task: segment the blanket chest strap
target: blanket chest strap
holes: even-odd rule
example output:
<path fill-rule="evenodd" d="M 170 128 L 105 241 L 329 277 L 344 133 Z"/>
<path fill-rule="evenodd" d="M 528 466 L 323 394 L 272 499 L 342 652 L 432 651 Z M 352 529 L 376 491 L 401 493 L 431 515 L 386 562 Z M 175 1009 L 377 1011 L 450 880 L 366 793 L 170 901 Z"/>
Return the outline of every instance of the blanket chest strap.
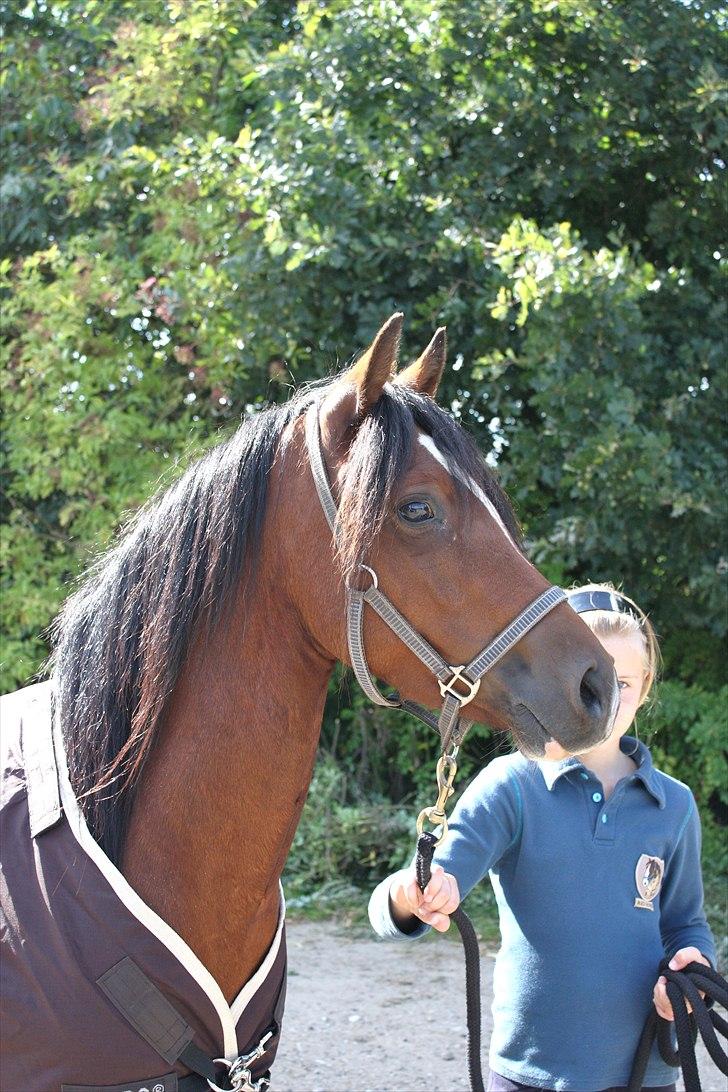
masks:
<path fill-rule="evenodd" d="M 283 990 L 280 991 L 272 1026 L 255 1049 L 231 1063 L 223 1059 L 211 1059 L 193 1041 L 194 1031 L 157 987 L 130 957 L 126 957 L 101 976 L 96 982 L 115 1007 L 155 1051 L 170 1064 L 179 1061 L 196 1075 L 179 1080 L 179 1088 L 186 1092 L 204 1088 L 224 1092 L 265 1092 L 269 1082 L 268 1072 L 257 1081 L 253 1079 L 250 1067 L 266 1053 L 267 1043 L 278 1030 Z"/>

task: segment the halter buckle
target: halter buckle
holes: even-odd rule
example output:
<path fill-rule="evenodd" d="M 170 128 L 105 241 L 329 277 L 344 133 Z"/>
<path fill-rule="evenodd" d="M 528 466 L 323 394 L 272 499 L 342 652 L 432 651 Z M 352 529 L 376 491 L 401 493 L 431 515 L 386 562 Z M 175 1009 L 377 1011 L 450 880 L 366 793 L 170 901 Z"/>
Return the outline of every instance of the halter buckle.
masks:
<path fill-rule="evenodd" d="M 481 680 L 471 681 L 467 676 L 463 674 L 466 665 L 455 666 L 451 665 L 452 675 L 448 680 L 444 682 L 438 678 L 438 683 L 441 694 L 444 698 L 449 695 L 455 698 L 463 706 L 467 705 L 477 694 Z M 460 693 L 455 687 L 456 682 L 461 683 L 466 687 L 468 692 L 464 694 Z"/>

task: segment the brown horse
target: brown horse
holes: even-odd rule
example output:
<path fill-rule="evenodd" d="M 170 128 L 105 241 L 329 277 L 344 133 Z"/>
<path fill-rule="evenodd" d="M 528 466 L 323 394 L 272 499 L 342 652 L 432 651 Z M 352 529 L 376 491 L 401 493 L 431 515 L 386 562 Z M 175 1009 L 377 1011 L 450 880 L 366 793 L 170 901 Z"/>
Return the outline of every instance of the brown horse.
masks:
<path fill-rule="evenodd" d="M 57 625 L 54 675 L 71 781 L 94 836 L 143 900 L 187 942 L 230 1000 L 255 971 L 272 940 L 279 918 L 279 880 L 309 787 L 328 683 L 337 660 L 348 662 L 344 585 L 357 581 L 363 561 L 377 569 L 380 585 L 414 627 L 452 664 L 465 664 L 549 585 L 518 546 L 516 524 L 507 500 L 467 435 L 432 401 L 445 363 L 445 331 L 440 329 L 417 361 L 395 376 L 402 316 L 392 316 L 354 367 L 245 422 L 234 436 L 195 464 L 171 489 L 144 507 L 131 528 L 69 601 Z M 559 605 L 486 675 L 467 712 L 470 718 L 513 733 L 520 748 L 537 757 L 550 736 L 574 752 L 599 742 L 608 730 L 616 685 L 611 660 L 569 606 Z M 374 613 L 366 622 L 366 653 L 373 672 L 404 695 L 433 708 L 442 702 L 434 677 Z M 337 549 L 319 503 L 306 449 L 304 416 L 312 401 L 317 401 L 322 453 L 338 509 Z"/>

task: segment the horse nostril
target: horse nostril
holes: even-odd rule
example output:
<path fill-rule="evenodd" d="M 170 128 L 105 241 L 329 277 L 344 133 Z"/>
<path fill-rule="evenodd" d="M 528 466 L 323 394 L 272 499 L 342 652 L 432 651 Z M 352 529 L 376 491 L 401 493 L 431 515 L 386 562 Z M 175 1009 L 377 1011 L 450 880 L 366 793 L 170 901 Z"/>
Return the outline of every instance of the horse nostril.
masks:
<path fill-rule="evenodd" d="M 604 711 L 603 699 L 600 695 L 598 688 L 598 674 L 594 668 L 590 667 L 583 676 L 580 686 L 580 697 L 584 707 L 591 716 L 597 718 L 602 716 Z"/>

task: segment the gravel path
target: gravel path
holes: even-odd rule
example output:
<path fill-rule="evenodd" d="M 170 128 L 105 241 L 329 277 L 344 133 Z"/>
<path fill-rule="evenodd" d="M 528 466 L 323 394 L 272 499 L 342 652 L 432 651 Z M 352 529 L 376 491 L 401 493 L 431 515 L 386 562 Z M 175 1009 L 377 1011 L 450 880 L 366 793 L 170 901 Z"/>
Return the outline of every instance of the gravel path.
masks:
<path fill-rule="evenodd" d="M 288 995 L 282 1041 L 273 1073 L 273 1092 L 464 1092 L 468 1089 L 462 953 L 460 944 L 439 936 L 418 941 L 416 953 L 406 944 L 379 942 L 366 930 L 347 931 L 329 923 L 292 922 L 287 926 L 289 955 Z M 490 1004 L 493 958 L 485 952 L 482 961 L 485 1057 L 491 1029 Z M 704 1092 L 727 1092 L 728 1084 L 703 1052 L 701 1066 Z"/>

